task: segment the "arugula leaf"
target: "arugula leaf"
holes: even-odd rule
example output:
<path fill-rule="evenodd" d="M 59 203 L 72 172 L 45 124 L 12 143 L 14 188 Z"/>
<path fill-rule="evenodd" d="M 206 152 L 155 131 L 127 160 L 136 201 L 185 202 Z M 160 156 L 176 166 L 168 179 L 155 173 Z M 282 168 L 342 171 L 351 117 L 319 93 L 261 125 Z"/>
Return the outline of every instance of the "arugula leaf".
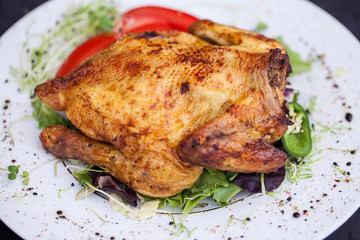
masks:
<path fill-rule="evenodd" d="M 312 61 L 307 62 L 302 60 L 301 55 L 291 49 L 283 40 L 281 36 L 280 36 L 276 38 L 275 39 L 282 44 L 285 48 L 289 56 L 290 62 L 292 69 L 292 74 L 302 73 L 303 72 L 307 72 L 311 70 Z"/>
<path fill-rule="evenodd" d="M 63 125 L 67 127 L 72 127 L 71 123 L 67 120 L 66 120 L 58 113 L 44 104 L 37 98 L 32 101 L 31 105 L 33 106 L 33 111 L 32 115 L 34 119 L 38 122 L 38 125 L 39 129 L 43 129 L 47 127 L 48 125 L 52 125 L 56 124 Z"/>

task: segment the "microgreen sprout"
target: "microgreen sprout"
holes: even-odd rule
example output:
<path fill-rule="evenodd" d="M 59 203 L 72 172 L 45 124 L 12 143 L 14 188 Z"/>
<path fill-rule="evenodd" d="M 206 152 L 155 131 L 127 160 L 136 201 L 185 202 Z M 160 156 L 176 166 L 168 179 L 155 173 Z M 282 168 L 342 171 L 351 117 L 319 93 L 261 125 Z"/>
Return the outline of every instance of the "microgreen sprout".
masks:
<path fill-rule="evenodd" d="M 173 215 L 174 214 L 170 214 L 170 215 L 172 219 L 173 225 L 176 231 L 171 231 L 173 230 L 168 229 L 171 233 L 178 237 L 182 235 L 185 231 L 187 233 L 187 237 L 190 238 L 191 234 L 198 228 L 196 227 L 191 230 L 188 229 L 183 223 L 183 222 L 176 223 L 175 219 Z"/>
<path fill-rule="evenodd" d="M 70 187 L 72 186 L 69 187 L 65 189 L 58 189 L 58 197 L 61 198 L 61 192 L 66 191 L 72 188 Z"/>
<path fill-rule="evenodd" d="M 315 111 L 316 106 L 317 96 L 313 96 L 310 98 L 309 107 L 308 105 L 308 110 L 311 112 Z"/>
<path fill-rule="evenodd" d="M 347 181 L 345 182 L 353 181 L 353 179 L 349 177 L 346 171 L 340 169 L 339 166 L 335 165 L 332 165 L 334 169 L 335 169 L 341 173 L 342 175 L 346 176 L 346 179 L 344 180 L 340 180 L 343 181 Z"/>
<path fill-rule="evenodd" d="M 73 175 L 78 178 L 79 183 L 81 186 L 85 186 L 86 183 L 91 183 L 92 179 L 91 178 L 88 174 L 88 171 L 79 171 L 77 170 L 73 172 Z"/>
<path fill-rule="evenodd" d="M 0 170 L 4 171 L 8 171 L 8 179 L 11 180 L 15 180 L 17 177 L 17 175 L 19 172 L 20 165 L 14 166 L 16 165 L 9 165 L 7 169 L 3 168 L 0 168 Z M 38 166 L 28 172 L 29 171 L 23 171 L 21 175 L 20 175 L 23 179 L 23 181 L 22 181 L 25 185 L 29 185 L 28 184 L 30 180 L 30 174 L 34 171 L 52 161 L 56 160 L 58 159 L 55 159 L 45 162 Z"/>
<path fill-rule="evenodd" d="M 311 172 L 311 164 L 321 159 L 311 160 L 315 153 L 311 153 L 311 154 L 304 158 L 296 158 L 292 156 L 289 156 L 285 164 L 285 167 L 287 171 L 287 173 L 286 177 L 289 182 L 292 183 L 298 182 L 298 180 L 303 179 L 310 178 L 313 176 Z"/>
<path fill-rule="evenodd" d="M 264 195 L 266 192 L 265 187 L 264 174 L 265 173 L 260 173 L 260 179 L 261 187 L 261 191 Z"/>
<path fill-rule="evenodd" d="M 280 193 L 278 192 L 273 192 L 265 191 L 265 194 L 273 198 L 278 201 L 282 201 L 282 199 L 280 199 L 274 196 L 274 194 Z"/>
<path fill-rule="evenodd" d="M 108 223 L 111 221 L 104 220 L 99 214 L 94 211 L 94 209 L 93 209 L 88 201 L 88 197 L 87 199 L 88 194 L 86 192 L 85 196 L 86 202 L 91 211 L 102 221 L 106 223 Z"/>
<path fill-rule="evenodd" d="M 91 177 L 87 175 L 89 171 L 94 172 L 109 172 L 109 170 L 104 168 L 98 169 L 92 169 L 93 165 L 91 164 L 90 164 L 85 168 L 83 167 L 70 165 L 66 166 L 64 170 L 71 168 L 80 169 L 78 170 L 74 170 L 72 174 L 77 178 L 80 184 L 81 185 L 83 186 L 85 182 L 91 182 Z M 84 171 L 79 171 L 79 170 L 83 170 Z"/>
<path fill-rule="evenodd" d="M 335 135 L 337 135 L 337 132 L 334 130 L 339 130 L 343 128 L 341 127 L 335 127 L 341 122 L 336 122 L 331 125 L 327 125 L 329 126 L 323 124 L 319 122 L 315 122 L 318 123 L 316 124 L 323 128 L 321 130 L 317 130 L 322 133 L 324 132 L 327 133 L 329 132 Z"/>
<path fill-rule="evenodd" d="M 230 215 L 230 218 L 226 226 L 225 225 L 225 229 L 226 229 L 230 226 L 233 221 L 234 220 L 242 222 L 245 226 L 246 224 L 246 219 L 242 219 L 236 218 L 232 215 Z"/>
<path fill-rule="evenodd" d="M 27 203 L 21 199 L 25 198 L 23 197 L 29 196 L 26 194 L 23 196 L 18 195 L 20 194 L 15 193 L 14 196 L 21 202 L 25 204 Z"/>
<path fill-rule="evenodd" d="M 28 185 L 29 181 L 29 173 L 27 171 L 23 171 L 22 175 L 20 176 L 26 179 L 23 180 L 23 183 L 26 185 Z"/>
<path fill-rule="evenodd" d="M 76 194 L 75 199 L 78 200 L 85 197 L 86 196 L 88 196 L 95 192 L 95 190 L 87 188 L 88 187 L 84 187 L 81 191 Z"/>
<path fill-rule="evenodd" d="M 56 178 L 58 176 L 58 172 L 57 167 L 58 163 L 63 162 L 64 161 L 60 159 L 61 160 L 56 161 L 54 165 L 54 174 Z"/>
<path fill-rule="evenodd" d="M 16 165 L 9 165 L 7 169 L 3 168 L 0 168 L 0 170 L 4 171 L 8 171 L 9 172 L 8 175 L 8 179 L 11 180 L 15 180 L 19 171 L 20 165 L 14 166 Z"/>
<path fill-rule="evenodd" d="M 326 149 L 328 150 L 332 150 L 344 152 L 351 152 L 349 153 L 355 152 L 360 149 L 360 146 L 354 149 L 342 149 L 331 147 Z"/>

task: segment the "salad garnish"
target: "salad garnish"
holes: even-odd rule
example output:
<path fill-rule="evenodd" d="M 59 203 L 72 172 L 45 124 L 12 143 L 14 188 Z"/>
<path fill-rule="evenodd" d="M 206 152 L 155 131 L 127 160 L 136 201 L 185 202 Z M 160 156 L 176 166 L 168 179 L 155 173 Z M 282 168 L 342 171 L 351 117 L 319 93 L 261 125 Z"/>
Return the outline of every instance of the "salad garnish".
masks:
<path fill-rule="evenodd" d="M 67 190 L 71 189 L 72 186 L 69 187 L 65 189 L 58 189 L 58 197 L 61 198 L 61 192 L 67 191 Z"/>
<path fill-rule="evenodd" d="M 20 169 L 21 165 L 10 165 L 6 168 L 0 168 L 1 171 L 8 171 L 8 179 L 11 180 L 15 180 L 17 177 L 18 172 L 19 174 L 19 167 Z M 29 180 L 29 173 L 27 171 L 23 171 L 21 177 L 24 178 L 23 182 L 26 186 L 28 184 Z"/>
<path fill-rule="evenodd" d="M 293 122 L 293 124 L 289 126 L 287 132 L 282 136 L 281 140 L 284 148 L 285 148 L 286 152 L 293 156 L 298 157 L 305 157 L 311 152 L 312 148 L 312 144 L 311 131 L 307 114 L 303 108 L 298 104 L 294 102 L 289 102 L 289 120 Z"/>
<path fill-rule="evenodd" d="M 182 222 L 176 223 L 174 216 L 171 214 L 170 214 L 172 218 L 172 222 L 171 222 L 174 227 L 176 231 L 171 231 L 173 230 L 168 229 L 171 233 L 178 237 L 184 232 L 188 233 L 187 234 L 187 237 L 190 238 L 192 233 L 198 228 L 196 227 L 191 230 L 188 229 Z"/>

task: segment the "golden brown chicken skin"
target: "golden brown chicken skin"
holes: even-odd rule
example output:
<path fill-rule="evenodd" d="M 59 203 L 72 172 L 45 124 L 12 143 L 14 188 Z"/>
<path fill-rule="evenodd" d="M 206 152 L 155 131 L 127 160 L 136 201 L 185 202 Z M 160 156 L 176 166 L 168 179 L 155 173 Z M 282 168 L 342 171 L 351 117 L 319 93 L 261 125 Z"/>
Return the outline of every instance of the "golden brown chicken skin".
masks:
<path fill-rule="evenodd" d="M 183 190 L 192 186 L 202 172 L 202 168 L 179 160 L 174 152 L 169 152 L 160 144 L 151 149 L 141 150 L 131 158 L 127 158 L 117 149 L 113 146 L 109 144 L 90 139 L 81 134 L 60 125 L 51 125 L 44 129 L 40 135 L 40 139 L 45 149 L 59 158 L 68 158 L 81 160 L 108 169 L 112 175 L 128 186 L 147 196 L 158 197 L 164 197 L 173 195 Z"/>
<path fill-rule="evenodd" d="M 98 140 L 106 143 L 96 142 L 102 146 L 110 147 L 122 157 L 114 165 L 114 160 L 105 156 L 103 160 L 91 157 L 96 152 L 85 154 L 82 160 L 107 167 L 113 175 L 140 192 L 152 196 L 167 196 L 175 194 L 195 182 L 204 167 L 241 172 L 272 172 L 283 166 L 287 155 L 270 144 L 281 137 L 287 129 L 287 104 L 282 92 L 286 83 L 286 78 L 291 70 L 286 52 L 278 42 L 258 34 L 214 23 L 204 19 L 192 25 L 189 30 L 192 34 L 175 31 L 167 31 L 127 34 L 115 43 L 85 61 L 73 72 L 63 77 L 57 77 L 38 86 L 35 90 L 37 95 L 45 104 L 58 111 L 65 111 L 70 121 L 85 135 L 80 142 Z M 62 153 L 62 157 L 74 158 L 65 154 L 71 151 L 76 152 L 77 145 L 63 139 L 65 143 L 55 148 L 41 137 L 44 147 L 56 155 Z M 156 183 L 160 186 L 167 181 L 172 182 L 171 171 L 178 176 L 178 188 L 155 191 Z M 154 174 L 151 190 L 144 185 L 133 185 L 134 180 L 144 181 L 138 172 Z M 138 171 L 123 171 L 118 163 L 133 165 Z M 161 166 L 168 162 L 174 165 L 170 168 L 161 168 L 146 167 L 149 163 Z M 49 131 L 44 133 L 51 138 L 53 133 Z"/>

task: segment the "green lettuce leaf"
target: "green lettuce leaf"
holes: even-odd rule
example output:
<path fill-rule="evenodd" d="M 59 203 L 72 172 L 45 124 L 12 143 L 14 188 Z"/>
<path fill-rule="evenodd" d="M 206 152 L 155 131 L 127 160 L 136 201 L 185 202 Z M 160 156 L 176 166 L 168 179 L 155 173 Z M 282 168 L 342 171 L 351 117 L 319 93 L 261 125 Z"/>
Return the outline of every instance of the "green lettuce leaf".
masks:
<path fill-rule="evenodd" d="M 183 208 L 182 215 L 182 220 L 184 220 L 193 208 L 202 200 L 209 196 L 210 195 L 208 195 L 204 193 L 199 192 L 199 193 L 193 195 L 191 198 L 187 199 L 186 198 L 186 203 Z"/>
<path fill-rule="evenodd" d="M 75 170 L 72 174 L 73 174 L 73 176 L 77 177 L 78 180 L 80 185 L 83 186 L 87 185 L 85 184 L 91 184 L 92 182 L 92 178 L 88 175 L 89 169 L 93 166 L 89 164 L 85 170 L 84 168 L 84 171 Z"/>
<path fill-rule="evenodd" d="M 203 173 L 196 182 L 191 189 L 190 189 L 192 193 L 197 193 L 202 192 L 200 193 L 206 194 L 210 196 L 215 190 L 217 186 L 226 186 L 230 185 L 226 177 L 225 172 L 218 170 L 214 170 L 206 167 Z"/>
<path fill-rule="evenodd" d="M 301 55 L 291 49 L 283 40 L 281 36 L 276 38 L 275 39 L 282 44 L 285 48 L 289 56 L 290 62 L 292 69 L 292 74 L 307 72 L 311 70 L 312 61 L 307 62 L 302 60 Z"/>
<path fill-rule="evenodd" d="M 145 202 L 156 200 L 160 200 L 159 208 L 162 208 L 168 205 L 172 207 L 177 207 L 181 206 L 182 210 L 182 219 L 184 220 L 193 208 L 199 205 L 199 202 L 204 199 L 212 196 L 219 206 L 226 206 L 235 195 L 239 193 L 242 189 L 232 182 L 239 173 L 231 172 L 227 172 L 218 170 L 214 170 L 209 168 L 205 168 L 202 174 L 192 187 L 184 190 L 180 193 L 176 195 L 170 197 L 164 198 L 155 198 L 143 196 Z"/>
<path fill-rule="evenodd" d="M 63 125 L 67 127 L 72 128 L 72 124 L 67 120 L 66 120 L 58 113 L 47 106 L 43 103 L 37 98 L 33 100 L 31 104 L 33 108 L 33 112 L 32 115 L 34 119 L 38 122 L 38 125 L 39 129 L 43 129 L 47 127 L 49 125 L 55 125 L 53 124 Z"/>
<path fill-rule="evenodd" d="M 226 206 L 233 197 L 242 190 L 241 188 L 232 183 L 230 183 L 228 179 L 232 179 L 238 174 L 236 173 L 226 172 L 218 170 L 214 170 L 209 168 L 205 168 L 203 173 L 196 182 L 190 189 L 192 195 L 184 199 L 182 218 L 183 219 L 187 218 L 186 217 L 193 208 L 197 206 L 198 203 L 205 198 L 213 195 L 213 199 L 221 206 Z"/>
<path fill-rule="evenodd" d="M 237 194 L 243 189 L 237 186 L 237 185 L 233 183 L 228 183 L 230 184 L 226 187 L 222 186 L 216 188 L 215 192 L 214 190 L 213 198 L 220 206 L 224 206 L 228 205 L 229 201 Z"/>

